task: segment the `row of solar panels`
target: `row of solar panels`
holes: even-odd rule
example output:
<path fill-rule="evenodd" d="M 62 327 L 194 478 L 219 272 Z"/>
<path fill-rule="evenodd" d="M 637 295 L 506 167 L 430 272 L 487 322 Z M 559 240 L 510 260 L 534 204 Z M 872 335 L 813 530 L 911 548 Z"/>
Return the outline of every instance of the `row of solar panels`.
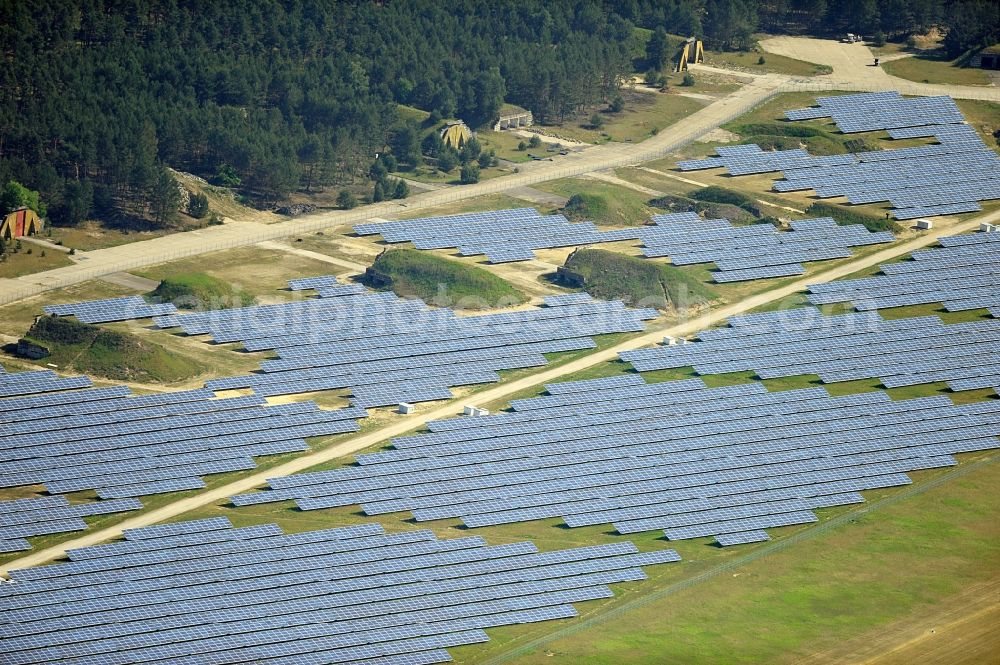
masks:
<path fill-rule="evenodd" d="M 769 394 L 759 383 L 710 389 L 698 380 L 653 384 L 601 379 L 589 389 L 578 381 L 570 392 L 512 403 L 514 413 L 432 424 L 432 433 L 393 440 L 395 450 L 359 456 L 357 467 L 269 480 L 270 491 L 233 497 L 237 506 L 292 499 L 303 510 L 358 504 L 369 515 L 411 510 L 417 521 L 458 517 L 469 527 L 560 517 L 570 526 L 612 523 L 622 534 L 663 528 L 669 539 L 734 534 L 814 520 L 812 508 L 861 500 L 857 491 L 908 483 L 904 471 L 953 464 L 950 454 L 998 446 L 1000 403 L 955 406 L 945 397 L 892 402 L 883 392 L 832 398 L 821 388 Z"/>
<path fill-rule="evenodd" d="M 774 183 L 775 191 L 815 190 L 821 198 L 845 196 L 850 204 L 862 204 L 888 201 L 894 206 L 897 220 L 980 211 L 979 201 L 1000 198 L 1000 158 L 984 144 L 974 128 L 961 124 L 965 119 L 949 97 L 904 99 L 896 93 L 868 93 L 818 99 L 819 108 L 787 112 L 786 117 L 791 120 L 832 117 L 843 132 L 890 130 L 890 136 L 899 139 L 934 136 L 939 144 L 837 156 L 812 157 L 800 150 L 763 152 L 757 145 L 719 147 L 716 158 L 678 162 L 680 170 L 726 167 L 732 175 L 783 171 L 786 180 Z"/>
<path fill-rule="evenodd" d="M 735 226 L 726 220 L 701 220 L 695 215 L 680 215 L 654 217 L 655 225 L 643 228 L 643 255 L 649 257 L 669 256 L 672 263 L 679 265 L 714 262 L 719 270 L 712 275 L 715 282 L 731 282 L 804 273 L 802 262 L 851 257 L 849 248 L 893 241 L 895 236 L 887 232 L 872 233 L 857 225 L 839 226 L 831 217 L 794 221 L 791 231 L 780 231 L 770 225 Z"/>
<path fill-rule="evenodd" d="M 825 317 L 816 312 L 798 320 L 791 314 L 782 325 L 769 328 L 767 333 L 746 334 L 739 328 L 723 328 L 695 343 L 678 346 L 665 346 L 622 353 L 622 358 L 640 371 L 647 371 L 692 366 L 700 375 L 752 371 L 763 379 L 816 374 L 824 383 L 861 379 L 878 379 L 888 387 L 946 380 L 954 390 L 959 379 L 964 387 L 974 380 L 978 387 L 992 387 L 1000 371 L 1000 358 L 995 353 L 996 344 L 1000 341 L 1000 320 L 992 319 L 948 325 L 935 316 L 884 321 L 871 319 L 861 326 L 851 317 Z M 811 321 L 815 327 L 801 328 L 800 321 Z"/>
<path fill-rule="evenodd" d="M 371 524 L 286 535 L 274 524 L 235 530 L 227 520 L 214 519 L 126 531 L 124 542 L 70 551 L 70 563 L 12 572 L 13 583 L 0 586 L 0 638 L 6 664 L 50 663 L 70 659 L 116 663 L 148 662 L 195 663 L 291 662 L 302 663 L 377 662 L 383 665 L 450 662 L 446 647 L 487 641 L 484 628 L 576 616 L 572 603 L 612 596 L 607 584 L 645 579 L 640 566 L 678 561 L 671 549 L 641 553 L 629 542 L 541 553 L 529 542 L 490 546 L 478 537 L 439 541 L 429 530 L 387 535 L 379 525 Z"/>
<path fill-rule="evenodd" d="M 642 331 L 645 321 L 659 316 L 653 309 L 628 310 L 621 302 L 595 301 L 585 294 L 552 297 L 542 308 L 462 318 L 449 309 L 432 310 L 419 301 L 401 299 L 390 293 L 330 298 L 283 304 L 169 317 L 155 320 L 162 327 L 180 324 L 187 333 L 209 333 L 216 342 L 240 341 L 249 351 L 275 350 L 279 357 L 261 362 L 262 373 L 209 381 L 207 385 L 214 390 L 250 388 L 262 396 L 328 390 L 350 390 L 356 404 L 367 407 L 450 398 L 450 387 L 498 381 L 498 370 L 542 366 L 547 362 L 542 354 L 594 348 L 593 335 Z"/>
<path fill-rule="evenodd" d="M 1000 234 L 980 233 L 972 236 L 976 242 L 917 252 L 913 254 L 913 261 L 880 266 L 883 274 L 875 277 L 810 285 L 809 301 L 817 305 L 852 301 L 859 310 L 885 309 L 893 307 L 942 302 L 946 311 L 959 311 L 1000 305 L 1000 296 L 995 287 L 1000 277 Z"/>
<path fill-rule="evenodd" d="M 563 215 L 542 215 L 532 208 L 473 213 L 399 221 L 361 224 L 354 226 L 355 232 L 364 235 L 380 234 L 388 243 L 412 242 L 417 249 L 435 249 L 458 248 L 460 254 L 467 256 L 485 254 L 490 262 L 497 263 L 534 259 L 533 250 L 620 241 L 638 238 L 634 230 L 601 231 L 591 222 L 571 223 Z"/>

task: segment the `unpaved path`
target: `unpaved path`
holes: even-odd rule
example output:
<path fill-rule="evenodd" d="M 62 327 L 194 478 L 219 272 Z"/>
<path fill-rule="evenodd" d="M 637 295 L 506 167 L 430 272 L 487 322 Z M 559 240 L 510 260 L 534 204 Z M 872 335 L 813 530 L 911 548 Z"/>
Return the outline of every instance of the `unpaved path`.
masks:
<path fill-rule="evenodd" d="M 281 242 L 273 241 L 266 241 L 258 244 L 261 248 L 279 251 L 303 257 L 334 265 L 352 271 L 353 274 L 363 273 L 368 269 L 365 265 L 333 257 L 322 253 L 295 247 Z"/>
<path fill-rule="evenodd" d="M 605 172 L 596 172 L 584 175 L 584 177 L 591 179 L 603 181 L 608 183 L 627 188 L 652 197 L 661 197 L 667 195 L 664 192 L 619 178 L 611 173 Z"/>
<path fill-rule="evenodd" d="M 566 376 L 617 358 L 620 352 L 641 348 L 658 342 L 666 335 L 677 337 L 689 336 L 731 317 L 788 297 L 805 289 L 808 284 L 832 281 L 935 243 L 940 236 L 975 230 L 981 222 L 994 223 L 1000 221 L 1000 210 L 958 224 L 939 228 L 910 240 L 806 278 L 795 281 L 705 313 L 695 318 L 670 327 L 656 328 L 609 348 L 595 352 L 560 366 L 547 369 L 511 382 L 493 387 L 474 396 L 476 403 L 489 403 L 508 398 L 515 393 L 546 383 L 555 382 Z M 0 566 L 0 575 L 12 569 L 41 565 L 63 556 L 66 550 L 94 545 L 119 536 L 124 529 L 141 527 L 169 520 L 206 505 L 226 501 L 230 496 L 248 492 L 265 484 L 268 478 L 293 474 L 326 462 L 355 453 L 425 425 L 429 421 L 452 417 L 461 412 L 461 400 L 453 400 L 443 405 L 408 416 L 400 416 L 398 421 L 326 449 L 306 454 L 273 468 L 253 474 L 127 519 L 113 526 L 92 531 L 60 544 L 37 551 Z"/>
<path fill-rule="evenodd" d="M 895 89 L 904 94 L 932 96 L 945 95 L 960 98 L 1000 101 L 1000 88 L 993 86 L 968 86 L 918 83 L 890 75 L 881 68 L 873 66 L 875 56 L 865 44 L 847 44 L 825 39 L 781 36 L 764 39 L 759 43 L 765 51 L 797 59 L 831 66 L 834 70 L 831 75 L 812 78 L 812 83 L 826 86 L 831 89 L 883 91 Z M 803 81 L 797 79 L 796 83 L 805 85 Z"/>

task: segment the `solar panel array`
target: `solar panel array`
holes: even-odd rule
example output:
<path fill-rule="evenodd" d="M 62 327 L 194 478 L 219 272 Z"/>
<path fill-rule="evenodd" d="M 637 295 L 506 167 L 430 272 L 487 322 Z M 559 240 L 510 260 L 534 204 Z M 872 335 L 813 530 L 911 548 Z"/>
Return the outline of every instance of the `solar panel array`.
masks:
<path fill-rule="evenodd" d="M 694 212 L 653 216 L 654 225 L 642 228 L 643 253 L 647 258 L 668 256 L 674 265 L 683 265 L 714 262 L 719 270 L 713 274 L 713 281 L 723 283 L 804 274 L 802 262 L 851 257 L 849 248 L 893 241 L 895 236 L 887 232 L 872 233 L 858 225 L 839 226 L 831 217 L 791 221 L 791 231 L 780 231 L 770 224 L 735 226 L 725 219 L 703 220 Z"/>
<path fill-rule="evenodd" d="M 30 546 L 26 538 L 36 536 L 85 530 L 87 526 L 82 517 L 100 515 L 141 509 L 142 505 L 138 500 L 130 498 L 72 504 L 64 497 L 60 496 L 45 497 L 0 501 L 0 552 L 13 552 L 29 550 Z"/>
<path fill-rule="evenodd" d="M 312 277 L 295 279 L 289 280 L 289 290 L 295 291 L 306 290 L 313 290 L 319 287 L 332 287 L 338 284 L 337 278 L 332 275 L 324 275 Z"/>
<path fill-rule="evenodd" d="M 32 394 L 37 393 L 90 387 L 93 383 L 87 376 L 77 376 L 63 377 L 50 370 L 39 370 L 13 373 L 0 372 L 0 398 Z"/>
<path fill-rule="evenodd" d="M 571 223 L 563 215 L 542 215 L 534 208 L 521 208 L 396 221 L 360 224 L 353 228 L 360 235 L 380 234 L 387 243 L 412 242 L 417 249 L 434 249 L 457 248 L 462 256 L 486 255 L 491 264 L 535 259 L 534 250 L 611 242 L 637 239 L 637 229 L 601 231 L 591 222 Z"/>
<path fill-rule="evenodd" d="M 125 541 L 70 551 L 70 562 L 11 572 L 13 583 L 0 585 L 0 640 L 5 664 L 81 662 L 112 664 L 147 662 L 207 665 L 229 663 L 378 663 L 382 665 L 416 665 L 451 661 L 446 648 L 489 641 L 484 628 L 576 617 L 572 603 L 614 596 L 607 584 L 646 579 L 640 566 L 679 561 L 673 550 L 642 552 L 627 542 L 540 553 L 529 541 L 490 546 L 478 536 L 439 541 L 428 529 L 387 535 L 377 523 L 286 535 L 274 523 L 235 529 L 223 518 L 127 530 Z"/>
<path fill-rule="evenodd" d="M 175 316 L 156 320 L 160 327 L 180 326 L 189 334 L 209 333 L 216 342 L 240 342 L 250 351 L 276 351 L 277 358 L 263 361 L 258 374 L 212 380 L 205 385 L 214 390 L 251 389 L 259 395 L 276 395 L 328 390 L 349 390 L 354 403 L 364 408 L 452 398 L 451 387 L 499 381 L 498 370 L 544 366 L 548 360 L 542 354 L 595 348 L 593 335 L 643 331 L 645 321 L 659 316 L 655 309 L 627 309 L 621 301 L 595 301 L 585 294 L 549 297 L 542 308 L 473 316 L 459 316 L 448 308 L 431 309 L 419 300 L 402 299 L 390 293 L 361 293 L 328 298 L 319 286 L 320 298 L 292 303 Z"/>
<path fill-rule="evenodd" d="M 141 296 L 130 296 L 126 297 L 47 306 L 43 307 L 46 313 L 59 316 L 74 316 L 81 322 L 93 324 L 148 318 L 171 314 L 177 311 L 176 307 L 171 303 L 157 304 L 147 302 Z"/>
<path fill-rule="evenodd" d="M 895 139 L 934 137 L 938 143 L 913 147 L 842 155 L 811 156 L 803 150 L 765 151 L 753 144 L 717 148 L 718 157 L 678 162 L 679 169 L 687 171 L 725 166 L 733 176 L 781 171 L 786 179 L 773 184 L 778 192 L 814 190 L 820 198 L 844 196 L 851 205 L 890 201 L 896 218 L 902 220 L 979 211 L 981 201 L 1000 198 L 1000 157 L 985 144 L 973 128 L 965 124 L 961 112 L 949 97 L 903 99 L 897 91 L 818 98 L 819 107 L 786 112 L 789 121 L 831 117 L 844 133 L 885 130 Z"/>
<path fill-rule="evenodd" d="M 0 487 L 44 485 L 48 492 L 58 494 L 94 489 L 101 499 L 117 499 L 206 487 L 199 476 L 255 468 L 254 457 L 307 450 L 306 437 L 358 431 L 354 419 L 366 416 L 363 409 L 320 410 L 314 402 L 267 406 L 263 398 L 255 396 L 216 400 L 211 390 L 203 389 L 135 396 L 124 386 L 65 392 L 66 387 L 46 383 L 17 397 L 0 399 Z M 1 374 L 0 384 L 21 374 Z"/>
<path fill-rule="evenodd" d="M 884 321 L 875 311 L 827 317 L 813 307 L 797 309 L 731 318 L 729 326 L 705 331 L 699 334 L 700 341 L 680 346 L 664 346 L 621 353 L 620 357 L 641 372 L 691 366 L 700 375 L 752 371 L 764 379 L 816 374 L 825 383 L 877 378 L 887 388 L 945 381 L 953 391 L 992 387 L 1000 383 L 1000 355 L 996 352 L 1000 337 L 1000 318 L 946 325 L 937 315 Z"/>
<path fill-rule="evenodd" d="M 871 278 L 837 281 L 809 286 L 809 302 L 817 305 L 852 301 L 858 310 L 870 310 L 942 302 L 946 311 L 959 311 L 1000 307 L 1000 291 L 996 288 L 1000 280 L 1000 234 L 988 233 L 940 238 L 941 248 L 912 252 L 913 260 L 879 266 L 883 274 Z"/>
<path fill-rule="evenodd" d="M 929 125 L 961 124 L 966 120 L 955 102 L 948 96 L 905 98 L 897 91 L 876 92 L 817 98 L 818 107 L 785 112 L 788 120 L 800 120 L 830 117 L 843 133 L 852 133 L 914 127 Z"/>
<path fill-rule="evenodd" d="M 908 484 L 907 471 L 955 464 L 950 454 L 1000 447 L 1000 400 L 955 406 L 946 396 L 893 402 L 883 391 L 832 398 L 823 387 L 770 393 L 760 383 L 708 388 L 700 379 L 655 383 L 603 379 L 573 384 L 566 392 L 553 385 L 548 396 L 512 401 L 512 413 L 430 422 L 430 433 L 393 439 L 394 450 L 357 456 L 357 466 L 269 479 L 269 490 L 232 498 L 240 506 L 292 499 L 301 510 L 360 505 L 366 516 L 407 511 L 418 521 L 459 517 L 468 528 L 561 517 L 569 527 L 611 523 L 622 534 L 662 529 L 669 540 L 715 536 L 725 545 L 731 534 L 743 534 L 730 542 L 759 540 L 762 529 L 816 521 L 812 509 L 861 501 L 860 490 Z"/>

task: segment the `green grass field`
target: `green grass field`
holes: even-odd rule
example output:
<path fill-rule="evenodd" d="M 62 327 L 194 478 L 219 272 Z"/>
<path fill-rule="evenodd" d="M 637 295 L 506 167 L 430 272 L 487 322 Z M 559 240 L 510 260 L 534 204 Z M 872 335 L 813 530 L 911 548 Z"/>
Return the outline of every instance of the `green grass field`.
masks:
<path fill-rule="evenodd" d="M 7 251 L 0 263 L 0 278 L 13 278 L 66 266 L 73 264 L 72 260 L 63 252 L 51 249 L 46 249 L 23 240 L 21 251 L 13 252 L 13 243 L 9 243 Z M 27 253 L 30 248 L 31 254 Z"/>
<path fill-rule="evenodd" d="M 990 84 L 990 79 L 982 69 L 961 66 L 955 61 L 948 61 L 934 55 L 916 55 L 883 63 L 882 67 L 888 74 L 909 80 L 923 83 L 959 85 L 986 86 Z"/>
<path fill-rule="evenodd" d="M 686 97 L 673 93 L 659 93 L 631 92 L 627 90 L 622 92 L 626 100 L 625 110 L 620 113 L 603 113 L 596 109 L 558 124 L 542 128 L 556 137 L 545 140 L 552 143 L 562 137 L 588 143 L 600 143 L 608 141 L 637 142 L 649 137 L 653 132 L 670 126 L 705 106 L 705 101 Z M 588 128 L 589 119 L 594 112 L 599 112 L 605 124 L 600 129 Z"/>
<path fill-rule="evenodd" d="M 744 71 L 785 74 L 796 76 L 810 76 L 828 74 L 832 70 L 827 66 L 799 60 L 771 53 L 743 52 L 726 52 L 706 51 L 704 64 L 722 68 L 729 68 Z M 758 64 L 761 57 L 765 60 L 764 64 Z"/>

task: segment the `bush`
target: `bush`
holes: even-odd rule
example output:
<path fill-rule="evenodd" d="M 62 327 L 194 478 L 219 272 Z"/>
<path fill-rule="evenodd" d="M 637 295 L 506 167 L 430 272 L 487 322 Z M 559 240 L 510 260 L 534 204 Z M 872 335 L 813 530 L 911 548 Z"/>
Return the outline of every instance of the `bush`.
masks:
<path fill-rule="evenodd" d="M 757 63 L 758 65 L 762 65 L 766 64 L 766 62 L 765 58 L 762 54 L 758 59 Z"/>
<path fill-rule="evenodd" d="M 220 185 L 226 187 L 237 187 L 241 185 L 242 181 L 235 168 L 228 164 L 221 164 L 216 174 L 212 180 L 214 184 Z M 99 208 L 95 197 L 95 209 Z"/>
<path fill-rule="evenodd" d="M 604 121 L 603 117 L 599 114 L 595 113 L 590 117 L 589 122 L 589 127 L 592 129 L 599 129 L 604 126 Z"/>
<path fill-rule="evenodd" d="M 611 101 L 609 107 L 610 112 L 615 113 L 619 113 L 624 110 L 625 104 L 623 97 L 619 94 L 614 97 Z"/>
<path fill-rule="evenodd" d="M 542 142 L 540 137 L 536 133 L 529 138 L 528 147 L 534 149 L 539 147 Z"/>
<path fill-rule="evenodd" d="M 583 248 L 573 252 L 557 273 L 556 280 L 567 286 L 584 289 L 593 296 L 605 299 L 620 299 L 633 306 L 640 305 L 656 307 L 660 309 L 676 308 L 681 309 L 715 300 L 717 296 L 715 292 L 676 266 L 654 262 L 606 250 Z"/>
<path fill-rule="evenodd" d="M 209 202 L 207 196 L 203 193 L 192 193 L 190 196 L 188 206 L 188 215 L 197 219 L 202 219 L 209 213 Z"/>
<path fill-rule="evenodd" d="M 460 180 L 461 184 L 474 184 L 479 182 L 480 178 L 480 170 L 478 165 L 470 163 L 462 167 L 460 174 Z"/>
<path fill-rule="evenodd" d="M 203 273 L 197 272 L 172 276 L 165 279 L 154 290 L 146 295 L 150 298 L 158 299 L 162 302 L 170 302 L 181 309 L 215 310 L 253 305 L 256 301 L 252 295 L 236 288 L 228 282 Z"/>
<path fill-rule="evenodd" d="M 875 32 L 873 36 L 872 43 L 875 47 L 884 47 L 886 43 L 886 37 L 884 33 L 880 30 Z"/>
<path fill-rule="evenodd" d="M 353 209 L 357 204 L 355 196 L 349 191 L 345 189 L 340 191 L 337 197 L 337 206 L 345 210 Z"/>
<path fill-rule="evenodd" d="M 452 171 L 458 165 L 458 154 L 452 149 L 446 148 L 437 156 L 437 166 L 439 170 L 445 173 Z"/>
<path fill-rule="evenodd" d="M 794 137 L 827 136 L 829 134 L 820 129 L 806 125 L 790 123 L 747 123 L 733 126 L 732 131 L 743 136 L 758 135 L 768 135 Z"/>
<path fill-rule="evenodd" d="M 812 217 L 832 217 L 839 225 L 861 224 L 871 232 L 888 231 L 898 234 L 903 228 L 891 219 L 874 217 L 850 210 L 843 206 L 821 202 L 815 202 L 805 212 Z"/>
<path fill-rule="evenodd" d="M 471 309 L 480 309 L 524 303 L 528 298 L 509 283 L 483 268 L 412 249 L 387 249 L 380 254 L 361 280 L 367 285 L 378 290 L 391 290 L 401 297 L 415 297 L 444 306 L 458 306 Z"/>
<path fill-rule="evenodd" d="M 393 198 L 398 199 L 403 199 L 408 196 L 410 192 L 408 184 L 402 179 L 397 179 L 393 193 Z"/>
<path fill-rule="evenodd" d="M 689 72 L 685 72 L 682 81 L 681 85 L 688 87 L 695 85 L 695 80 L 693 76 Z"/>
<path fill-rule="evenodd" d="M 520 141 L 518 144 L 516 149 L 519 151 L 524 151 L 527 149 L 527 145 L 524 141 Z"/>
<path fill-rule="evenodd" d="M 915 36 L 911 34 L 907 38 L 905 44 L 908 49 L 915 49 L 917 45 Z"/>

